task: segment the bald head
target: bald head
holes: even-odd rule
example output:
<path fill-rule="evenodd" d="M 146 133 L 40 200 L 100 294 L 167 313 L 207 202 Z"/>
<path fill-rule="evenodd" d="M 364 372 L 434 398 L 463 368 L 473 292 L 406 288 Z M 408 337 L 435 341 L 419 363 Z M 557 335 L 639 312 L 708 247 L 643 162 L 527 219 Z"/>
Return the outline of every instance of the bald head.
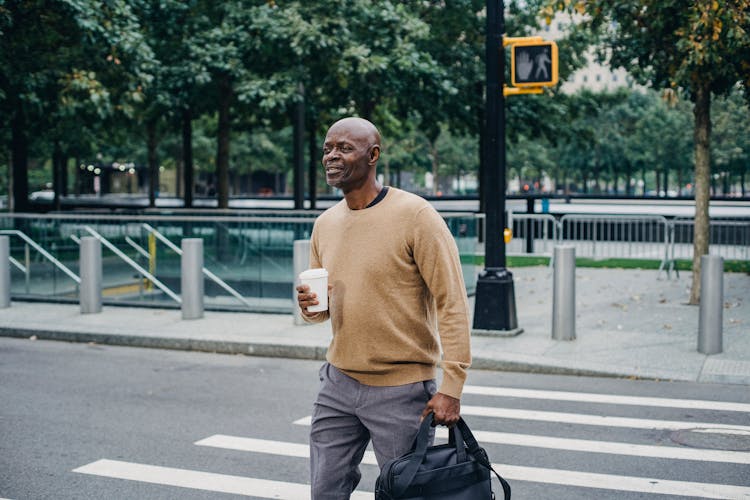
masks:
<path fill-rule="evenodd" d="M 344 130 L 348 131 L 351 135 L 364 140 L 371 145 L 380 145 L 381 141 L 381 137 L 377 128 L 369 121 L 365 119 L 357 117 L 347 117 L 335 122 L 329 129 L 329 135 L 331 132 Z"/>

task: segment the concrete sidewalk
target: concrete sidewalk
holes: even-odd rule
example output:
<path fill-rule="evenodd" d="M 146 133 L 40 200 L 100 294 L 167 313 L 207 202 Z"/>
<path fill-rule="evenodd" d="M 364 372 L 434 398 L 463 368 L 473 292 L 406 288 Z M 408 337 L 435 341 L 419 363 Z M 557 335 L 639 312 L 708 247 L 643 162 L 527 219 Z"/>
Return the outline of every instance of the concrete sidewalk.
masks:
<path fill-rule="evenodd" d="M 750 384 L 750 275 L 737 273 L 724 274 L 723 353 L 709 356 L 697 352 L 698 307 L 686 305 L 691 279 L 690 272 L 669 280 L 655 271 L 578 268 L 576 272 L 576 341 L 556 341 L 551 339 L 552 293 L 552 271 L 546 267 L 513 268 L 519 326 L 525 331 L 517 337 L 504 338 L 472 336 L 473 367 L 484 369 L 746 384 Z M 58 304 L 14 302 L 10 308 L 0 310 L 0 336 L 136 346 L 311 359 L 323 359 L 331 335 L 329 324 L 294 326 L 292 315 L 219 312 L 206 311 L 204 319 L 183 321 L 179 310 L 105 306 L 102 313 L 81 315 L 77 304 Z"/>

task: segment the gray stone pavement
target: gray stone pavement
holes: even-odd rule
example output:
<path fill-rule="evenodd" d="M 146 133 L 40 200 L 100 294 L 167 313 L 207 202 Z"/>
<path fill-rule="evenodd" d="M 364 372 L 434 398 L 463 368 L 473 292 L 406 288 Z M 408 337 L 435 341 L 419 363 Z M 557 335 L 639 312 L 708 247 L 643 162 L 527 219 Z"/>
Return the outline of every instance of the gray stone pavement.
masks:
<path fill-rule="evenodd" d="M 750 275 L 727 272 L 724 277 L 723 353 L 708 356 L 697 352 L 698 307 L 686 305 L 691 279 L 690 273 L 684 272 L 677 278 L 668 279 L 655 271 L 577 268 L 576 273 L 576 339 L 571 341 L 551 340 L 552 292 L 552 270 L 545 267 L 513 268 L 519 326 L 525 331 L 516 337 L 472 336 L 473 367 L 480 369 L 528 371 L 550 373 L 746 384 L 750 384 Z M 0 310 L 0 336 L 137 346 L 312 359 L 323 359 L 331 334 L 329 324 L 295 326 L 291 314 L 265 314 L 207 311 L 201 320 L 182 320 L 180 310 L 105 306 L 102 313 L 81 315 L 77 304 L 60 304 L 13 302 L 10 308 Z"/>

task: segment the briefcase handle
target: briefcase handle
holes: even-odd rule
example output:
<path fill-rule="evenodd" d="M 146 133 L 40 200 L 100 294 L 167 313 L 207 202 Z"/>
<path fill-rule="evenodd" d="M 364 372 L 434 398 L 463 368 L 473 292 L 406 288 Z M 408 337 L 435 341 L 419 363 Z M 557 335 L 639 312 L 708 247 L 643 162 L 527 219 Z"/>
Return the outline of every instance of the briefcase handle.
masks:
<path fill-rule="evenodd" d="M 462 444 L 466 444 L 469 452 L 475 457 L 478 463 L 492 471 L 498 479 L 503 489 L 505 500 L 511 500 L 511 487 L 493 468 L 485 452 L 479 445 L 463 418 L 459 417 L 459 421 L 450 431 L 449 442 L 455 446 L 459 458 L 466 459 Z M 394 485 L 394 493 L 399 497 L 411 483 L 424 459 L 429 442 L 429 429 L 434 419 L 434 415 L 431 411 L 422 421 L 413 448 L 414 452 L 411 459 L 405 466 L 399 478 L 399 483 Z"/>
<path fill-rule="evenodd" d="M 434 413 L 430 412 L 422 421 L 413 446 L 413 453 L 401 472 L 398 483 L 393 485 L 393 492 L 396 497 L 401 496 L 411 483 L 424 459 L 429 442 L 429 431 L 434 419 Z M 463 438 L 460 441 L 456 439 L 455 446 L 457 450 L 462 447 Z"/>

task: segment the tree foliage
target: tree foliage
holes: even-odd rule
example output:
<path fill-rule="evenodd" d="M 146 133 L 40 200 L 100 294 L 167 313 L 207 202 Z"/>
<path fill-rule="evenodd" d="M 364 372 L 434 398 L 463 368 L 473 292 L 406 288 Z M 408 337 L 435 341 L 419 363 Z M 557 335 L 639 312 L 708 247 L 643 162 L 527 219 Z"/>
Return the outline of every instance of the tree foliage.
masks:
<path fill-rule="evenodd" d="M 478 177 L 484 114 L 485 1 L 461 0 L 407 2 L 363 0 L 277 1 L 267 0 L 193 1 L 0 0 L 0 140 L 0 164 L 14 163 L 32 182 L 32 190 L 49 180 L 70 185 L 73 181 L 51 179 L 70 163 L 126 161 L 150 165 L 152 179 L 164 167 L 176 177 L 167 186 L 172 192 L 194 166 L 203 183 L 216 186 L 220 205 L 241 187 L 237 179 L 262 171 L 277 173 L 275 189 L 284 190 L 291 170 L 291 113 L 296 103 L 304 103 L 311 164 L 319 162 L 316 148 L 328 123 L 352 113 L 373 119 L 385 135 L 382 168 L 393 181 L 400 175 L 406 185 L 412 172 L 419 183 L 429 171 L 435 180 L 432 192 L 450 192 L 452 179 Z M 543 95 L 507 98 L 508 165 L 513 176 L 537 182 L 547 178 L 583 189 L 636 193 L 632 180 L 639 175 L 650 191 L 667 191 L 666 184 L 683 186 L 692 180 L 685 167 L 696 163 L 685 152 L 695 141 L 684 130 L 688 113 L 684 100 L 670 105 L 651 92 L 584 93 L 568 96 L 555 87 Z M 560 39 L 560 75 L 563 80 L 584 64 L 586 49 L 597 37 L 613 64 L 625 64 L 641 83 L 694 98 L 691 85 L 701 67 L 722 67 L 710 80 L 715 95 L 748 78 L 747 36 L 739 15 L 740 1 L 714 2 L 586 0 L 506 0 L 506 34 L 519 37 L 539 32 L 539 9 L 561 6 L 582 15 L 583 24 Z M 747 110 L 733 93 L 714 118 L 713 164 L 721 178 L 743 179 L 747 163 L 742 140 L 732 136 L 731 117 L 747 117 Z"/>
<path fill-rule="evenodd" d="M 708 253 L 709 220 L 708 215 L 710 180 L 711 95 L 726 94 L 737 85 L 745 84 L 745 93 L 749 92 L 750 16 L 750 0 L 635 0 L 628 2 L 616 0 L 549 0 L 542 10 L 549 23 L 557 8 L 583 15 L 581 25 L 601 38 L 600 56 L 609 60 L 614 67 L 623 66 L 641 83 L 659 89 L 668 89 L 686 94 L 694 104 L 695 188 L 696 213 L 695 220 L 693 263 L 693 284 L 689 303 L 697 304 L 700 296 L 700 257 Z"/>

